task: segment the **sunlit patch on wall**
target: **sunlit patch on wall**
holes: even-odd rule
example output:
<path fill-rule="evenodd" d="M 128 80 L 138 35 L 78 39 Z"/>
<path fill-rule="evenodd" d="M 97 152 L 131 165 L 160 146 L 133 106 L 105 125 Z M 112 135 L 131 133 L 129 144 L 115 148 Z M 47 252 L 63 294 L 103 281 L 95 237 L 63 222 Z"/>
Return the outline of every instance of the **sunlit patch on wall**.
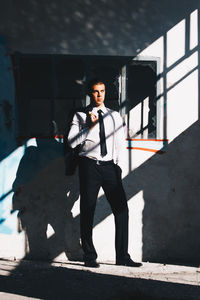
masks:
<path fill-rule="evenodd" d="M 49 224 L 48 224 L 46 233 L 47 237 L 48 238 L 49 238 L 55 234 L 55 232 L 51 225 Z"/>
<path fill-rule="evenodd" d="M 73 216 L 73 218 L 77 217 L 80 213 L 80 196 L 75 202 L 72 208 L 71 212 Z"/>
<path fill-rule="evenodd" d="M 37 146 L 37 143 L 35 138 L 32 138 L 28 140 L 26 144 L 27 147 L 32 146 Z"/>
<path fill-rule="evenodd" d="M 169 88 L 176 84 L 179 81 L 186 76 L 198 66 L 198 53 L 196 52 L 192 54 L 192 55 L 185 59 L 170 71 L 167 74 L 167 88 Z M 190 88 L 189 85 L 188 88 Z"/>
<path fill-rule="evenodd" d="M 190 50 L 191 50 L 197 46 L 198 44 L 198 10 L 193 11 L 190 15 Z"/>
<path fill-rule="evenodd" d="M 149 105 L 149 97 L 148 97 L 138 104 L 133 108 L 131 110 L 129 113 L 129 117 L 131 120 L 135 120 L 133 122 L 134 125 L 132 130 L 131 128 L 131 136 L 134 136 L 140 131 L 142 123 L 143 128 L 147 127 L 148 123 Z M 143 138 L 147 138 L 148 136 L 148 129 L 147 129 L 143 131 Z"/>
<path fill-rule="evenodd" d="M 99 255 L 98 256 L 99 261 L 104 261 L 102 260 L 111 261 L 115 261 L 115 246 L 114 248 L 115 242 L 115 230 L 114 219 L 113 214 L 111 214 L 100 223 L 94 227 L 93 232 L 93 238 L 96 250 Z M 104 247 L 104 251 L 102 251 L 102 247 Z M 106 247 L 103 246 L 106 245 Z"/>
<path fill-rule="evenodd" d="M 173 27 L 161 37 L 140 53 L 141 56 L 145 55 L 161 57 L 158 73 L 159 89 L 157 95 L 158 101 L 162 104 L 156 107 L 162 107 L 158 113 L 158 117 L 160 120 L 160 128 L 157 127 L 157 138 L 166 137 L 170 142 L 198 120 L 198 84 L 198 51 L 195 51 L 198 46 L 198 11 L 197 9 Z M 164 128 L 166 128 L 165 135 L 164 132 Z"/>
<path fill-rule="evenodd" d="M 198 92 L 197 88 L 198 84 L 198 71 L 196 70 L 182 81 L 174 87 L 168 92 L 167 99 L 168 99 L 167 104 L 168 128 L 167 127 L 169 139 L 172 140 L 179 135 L 195 122 L 198 120 Z"/>
<path fill-rule="evenodd" d="M 143 216 L 144 204 L 143 191 L 138 192 L 133 198 L 130 199 L 128 203 L 129 209 L 129 213 L 131 217 L 129 221 L 129 253 L 131 253 L 134 260 L 138 261 L 142 261 L 142 254 L 143 240 L 142 236 L 143 224 Z"/>
<path fill-rule="evenodd" d="M 171 66 L 173 64 L 178 60 L 185 55 L 185 39 L 186 41 L 185 34 L 186 34 L 185 27 L 185 20 L 183 20 L 180 22 L 167 32 L 167 67 Z"/>

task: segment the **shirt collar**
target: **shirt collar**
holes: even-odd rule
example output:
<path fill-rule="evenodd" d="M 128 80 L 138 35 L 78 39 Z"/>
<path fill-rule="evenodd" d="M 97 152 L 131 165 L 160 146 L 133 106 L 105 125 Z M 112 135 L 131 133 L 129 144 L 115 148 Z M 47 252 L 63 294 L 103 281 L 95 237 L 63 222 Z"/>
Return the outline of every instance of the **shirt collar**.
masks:
<path fill-rule="evenodd" d="M 101 108 L 93 107 L 93 112 L 97 113 L 97 112 L 100 108 L 101 110 L 104 114 L 108 111 L 107 110 L 105 106 L 104 104 Z"/>

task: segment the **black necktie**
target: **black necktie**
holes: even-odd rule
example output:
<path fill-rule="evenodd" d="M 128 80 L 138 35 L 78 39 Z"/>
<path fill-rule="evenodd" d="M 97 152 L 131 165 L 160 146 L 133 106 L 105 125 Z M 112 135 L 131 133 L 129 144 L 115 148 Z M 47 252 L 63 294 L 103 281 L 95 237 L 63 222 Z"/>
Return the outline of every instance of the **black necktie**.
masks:
<path fill-rule="evenodd" d="M 101 155 L 102 157 L 106 155 L 107 153 L 106 141 L 105 136 L 105 130 L 103 121 L 102 110 L 98 110 L 99 119 L 100 133 L 100 139 Z"/>

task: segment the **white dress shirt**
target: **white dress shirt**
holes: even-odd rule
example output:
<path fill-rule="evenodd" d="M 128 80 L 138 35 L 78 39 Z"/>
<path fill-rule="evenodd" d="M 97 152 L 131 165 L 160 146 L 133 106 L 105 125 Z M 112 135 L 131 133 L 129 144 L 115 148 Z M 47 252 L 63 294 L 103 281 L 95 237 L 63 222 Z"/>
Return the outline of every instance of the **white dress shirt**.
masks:
<path fill-rule="evenodd" d="M 116 163 L 122 168 L 126 152 L 125 136 L 124 132 L 123 121 L 119 113 L 107 108 L 103 105 L 101 108 L 105 130 L 106 143 L 107 149 L 107 154 L 102 157 L 101 155 L 99 130 L 99 122 L 97 122 L 95 126 L 90 129 L 87 123 L 87 114 L 84 112 L 76 112 L 73 118 L 70 129 L 69 133 L 68 138 L 69 145 L 73 148 L 80 144 L 81 144 L 79 155 L 88 157 L 95 160 L 108 161 L 113 159 L 115 163 Z M 92 105 L 90 110 L 98 116 L 97 112 L 100 108 L 92 107 Z"/>

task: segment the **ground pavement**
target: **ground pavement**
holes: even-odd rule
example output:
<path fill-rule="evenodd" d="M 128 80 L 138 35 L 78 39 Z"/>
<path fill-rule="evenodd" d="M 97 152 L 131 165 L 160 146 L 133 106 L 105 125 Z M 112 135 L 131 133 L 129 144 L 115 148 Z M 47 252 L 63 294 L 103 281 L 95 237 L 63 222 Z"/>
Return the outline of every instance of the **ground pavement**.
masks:
<path fill-rule="evenodd" d="M 200 299 L 200 269 L 195 267 L 157 264 L 153 263 L 144 263 L 142 267 L 138 268 L 134 268 L 121 266 L 116 266 L 111 263 L 102 263 L 98 269 L 88 268 L 84 267 L 82 262 L 57 262 L 53 263 L 41 262 L 5 260 L 0 260 L 0 300 L 17 300 L 46 299 L 59 300 L 68 299 L 77 300 L 81 299 L 88 300 L 92 299 L 97 300 L 101 299 L 118 300 L 173 300 L 196 300 Z"/>

